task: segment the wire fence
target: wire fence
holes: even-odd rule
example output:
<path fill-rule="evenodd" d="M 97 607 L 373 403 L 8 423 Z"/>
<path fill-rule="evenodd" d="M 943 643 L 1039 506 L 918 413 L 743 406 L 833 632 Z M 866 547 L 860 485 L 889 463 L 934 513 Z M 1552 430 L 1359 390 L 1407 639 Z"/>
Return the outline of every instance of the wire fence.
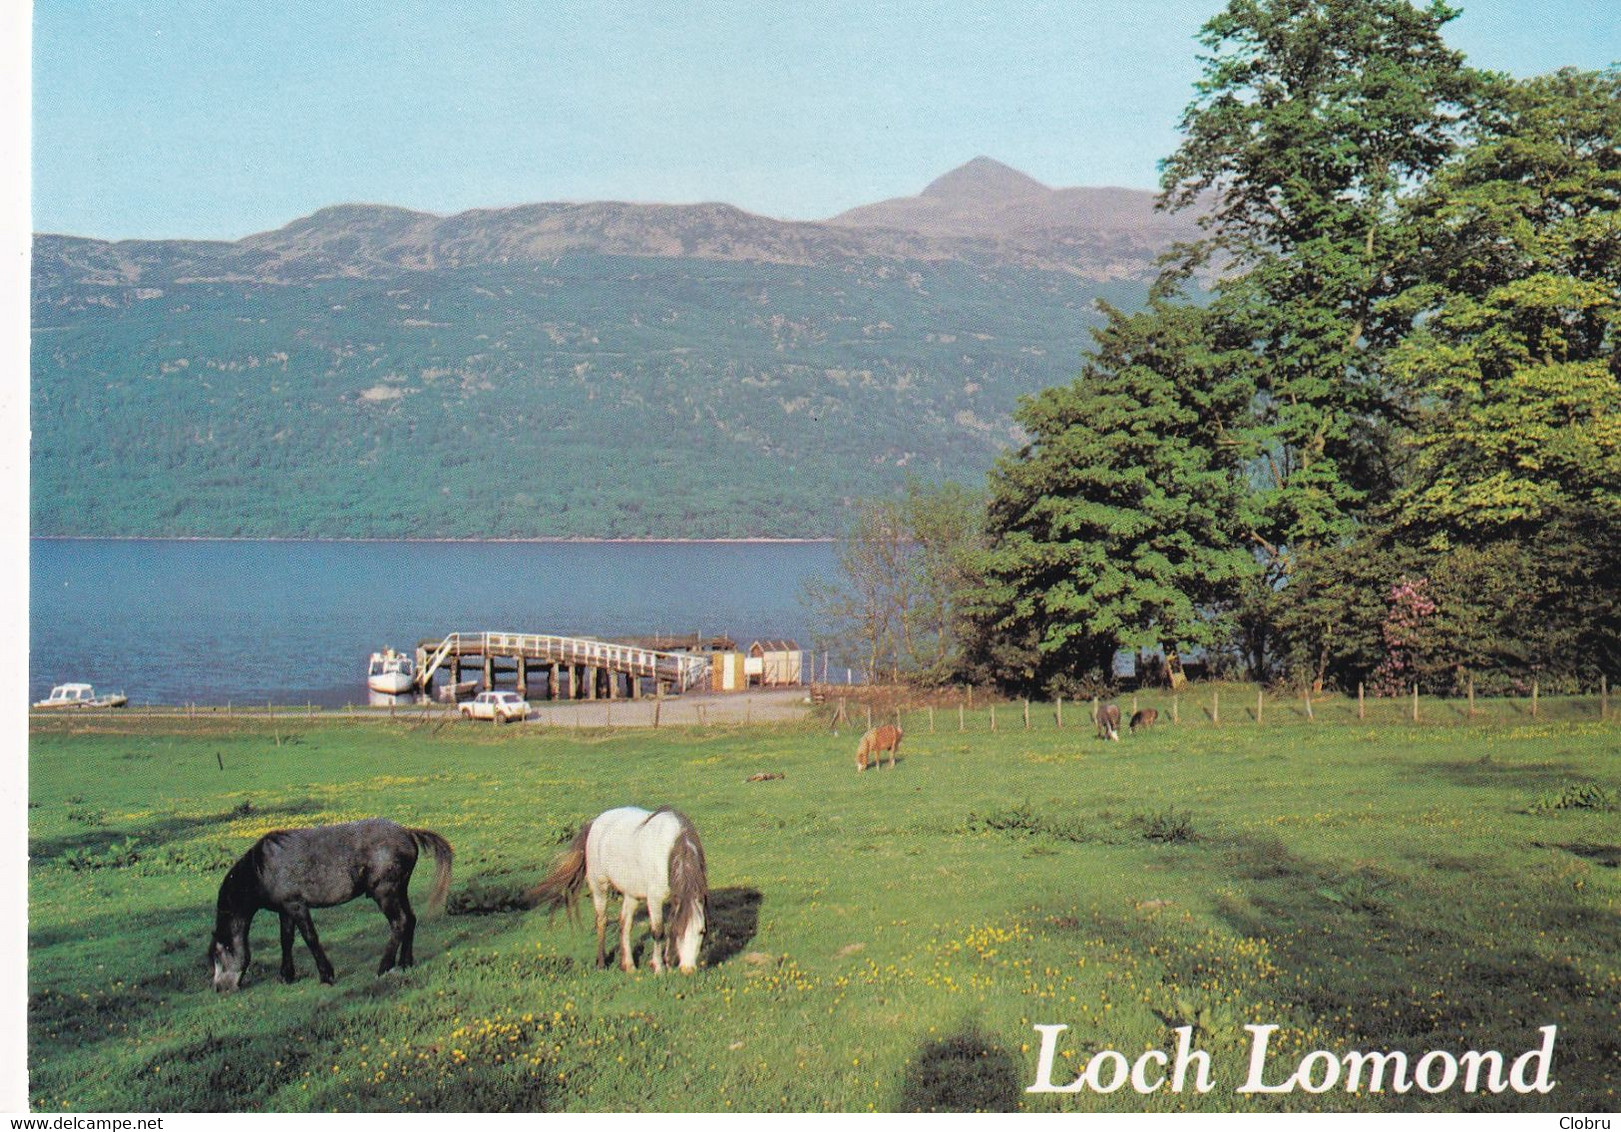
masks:
<path fill-rule="evenodd" d="M 1280 694 L 1262 687 L 1234 684 L 1186 685 L 1181 691 L 1150 689 L 1106 698 L 1034 700 L 988 695 L 981 689 L 957 688 L 920 695 L 896 687 L 827 688 L 812 695 L 821 702 L 830 727 L 868 727 L 888 723 L 930 732 L 1095 729 L 1097 707 L 1109 703 L 1119 708 L 1121 731 L 1178 726 L 1211 727 L 1251 727 L 1362 725 L 1479 726 L 1588 721 L 1616 723 L 1617 710 L 1607 681 L 1588 694 L 1544 696 L 1534 687 L 1525 696 L 1428 696 L 1417 690 L 1398 696 L 1374 696 L 1361 689 L 1355 694 L 1297 692 Z"/>
<path fill-rule="evenodd" d="M 1191 684 L 1178 691 L 1148 689 L 1104 699 L 1027 699 L 1006 697 L 969 687 L 924 690 L 890 685 L 815 685 L 805 688 L 802 701 L 761 703 L 750 693 L 612 701 L 541 702 L 533 705 L 527 723 L 554 728 L 777 726 L 805 720 L 836 730 L 894 723 L 906 730 L 932 733 L 1022 731 L 1096 730 L 1096 709 L 1105 702 L 1119 707 L 1121 731 L 1171 727 L 1252 728 L 1299 726 L 1490 726 L 1577 722 L 1618 722 L 1618 708 L 1607 682 L 1584 694 L 1543 696 L 1535 686 L 1522 696 L 1426 695 L 1416 689 L 1401 696 L 1331 693 L 1281 693 L 1258 686 L 1226 683 Z M 325 707 L 315 704 L 239 703 L 130 706 L 116 709 L 53 709 L 30 711 L 30 722 L 65 721 L 77 726 L 128 721 L 269 724 L 400 721 L 438 727 L 465 719 L 458 705 L 426 701 Z"/>

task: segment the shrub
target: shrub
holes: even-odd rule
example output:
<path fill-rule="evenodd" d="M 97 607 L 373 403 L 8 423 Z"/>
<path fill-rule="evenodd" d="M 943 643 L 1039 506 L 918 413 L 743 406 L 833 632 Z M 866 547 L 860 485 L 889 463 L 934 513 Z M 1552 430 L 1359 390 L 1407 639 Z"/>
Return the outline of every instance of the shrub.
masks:
<path fill-rule="evenodd" d="M 1019 836 L 1044 836 L 1063 841 L 1079 843 L 1096 839 L 1078 817 L 1057 817 L 1036 812 L 1026 802 L 1009 809 L 983 815 L 973 812 L 969 813 L 965 826 L 968 832 L 996 831 Z"/>
<path fill-rule="evenodd" d="M 1137 815 L 1133 818 L 1133 824 L 1137 826 L 1145 839 L 1170 843 L 1191 841 L 1195 839 L 1191 811 L 1178 812 L 1173 806 L 1164 811 Z"/>
<path fill-rule="evenodd" d="M 1589 781 L 1567 785 L 1562 792 L 1543 794 L 1527 808 L 1529 813 L 1543 813 L 1559 810 L 1579 809 L 1609 812 L 1619 808 L 1616 792 L 1601 784 Z"/>

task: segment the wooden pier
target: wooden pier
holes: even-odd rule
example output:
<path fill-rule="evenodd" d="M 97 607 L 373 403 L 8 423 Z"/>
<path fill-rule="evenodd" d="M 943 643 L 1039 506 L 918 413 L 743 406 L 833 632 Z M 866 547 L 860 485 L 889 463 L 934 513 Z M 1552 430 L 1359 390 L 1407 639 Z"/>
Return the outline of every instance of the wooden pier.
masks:
<path fill-rule="evenodd" d="M 674 694 L 708 683 L 710 663 L 707 657 L 580 638 L 501 632 L 453 632 L 439 639 L 419 642 L 416 654 L 416 686 L 431 696 L 436 673 L 447 670 L 451 685 L 463 683 L 468 669 L 481 673 L 483 689 L 495 689 L 507 677 L 525 698 L 590 700 L 637 699 L 649 690 L 657 695 Z"/>

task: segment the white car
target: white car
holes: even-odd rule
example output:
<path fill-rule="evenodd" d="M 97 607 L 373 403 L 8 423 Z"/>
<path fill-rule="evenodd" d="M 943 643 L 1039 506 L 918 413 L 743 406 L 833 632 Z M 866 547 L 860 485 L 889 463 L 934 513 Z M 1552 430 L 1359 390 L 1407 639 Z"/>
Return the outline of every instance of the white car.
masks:
<path fill-rule="evenodd" d="M 529 703 L 513 691 L 485 691 L 477 694 L 472 701 L 460 705 L 460 711 L 463 717 L 469 719 L 486 719 L 499 723 L 525 720 L 531 711 Z"/>

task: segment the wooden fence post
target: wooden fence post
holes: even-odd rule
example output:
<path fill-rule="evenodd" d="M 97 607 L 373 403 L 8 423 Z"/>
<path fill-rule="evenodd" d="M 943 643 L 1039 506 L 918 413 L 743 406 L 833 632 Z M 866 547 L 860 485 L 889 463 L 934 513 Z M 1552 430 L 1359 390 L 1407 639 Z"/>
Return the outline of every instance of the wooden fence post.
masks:
<path fill-rule="evenodd" d="M 959 700 L 959 732 L 965 731 L 964 704 Z"/>
<path fill-rule="evenodd" d="M 929 724 L 929 731 L 931 734 L 935 732 L 935 709 L 933 703 L 928 706 Z"/>
<path fill-rule="evenodd" d="M 1056 724 L 1058 729 L 1062 731 L 1063 725 L 1063 717 L 1062 713 L 1063 701 L 1061 694 L 1056 697 Z"/>
<path fill-rule="evenodd" d="M 1172 723 L 1179 723 L 1179 695 L 1173 695 L 1172 712 Z"/>
<path fill-rule="evenodd" d="M 1258 726 L 1262 724 L 1263 720 L 1263 712 L 1264 690 L 1258 689 L 1257 695 L 1256 718 Z"/>
<path fill-rule="evenodd" d="M 1314 714 L 1311 696 L 1311 687 L 1309 683 L 1305 686 L 1303 694 L 1306 717 L 1310 721 L 1314 721 Z"/>
<path fill-rule="evenodd" d="M 1415 681 L 1413 688 L 1412 713 L 1412 721 L 1416 724 L 1419 720 L 1419 684 Z"/>
<path fill-rule="evenodd" d="M 1471 671 L 1468 678 L 1467 690 L 1468 700 L 1468 715 L 1471 719 L 1476 715 L 1475 704 L 1475 680 Z"/>
<path fill-rule="evenodd" d="M 1364 684 L 1359 680 L 1358 687 L 1358 721 L 1365 720 L 1365 715 Z"/>
<path fill-rule="evenodd" d="M 993 701 L 989 706 L 989 725 L 992 732 L 996 732 L 996 721 L 995 704 Z"/>
<path fill-rule="evenodd" d="M 1601 676 L 1601 721 L 1607 720 L 1608 716 L 1608 689 L 1607 676 Z"/>
<path fill-rule="evenodd" d="M 1531 714 L 1534 719 L 1538 716 L 1538 681 L 1534 678 L 1532 687 L 1531 704 Z"/>
<path fill-rule="evenodd" d="M 1219 691 L 1212 690 L 1212 722 L 1219 725 Z"/>
<path fill-rule="evenodd" d="M 1027 696 L 1023 701 L 1023 715 L 1024 729 L 1029 731 L 1030 725 L 1030 719 L 1029 700 Z"/>

